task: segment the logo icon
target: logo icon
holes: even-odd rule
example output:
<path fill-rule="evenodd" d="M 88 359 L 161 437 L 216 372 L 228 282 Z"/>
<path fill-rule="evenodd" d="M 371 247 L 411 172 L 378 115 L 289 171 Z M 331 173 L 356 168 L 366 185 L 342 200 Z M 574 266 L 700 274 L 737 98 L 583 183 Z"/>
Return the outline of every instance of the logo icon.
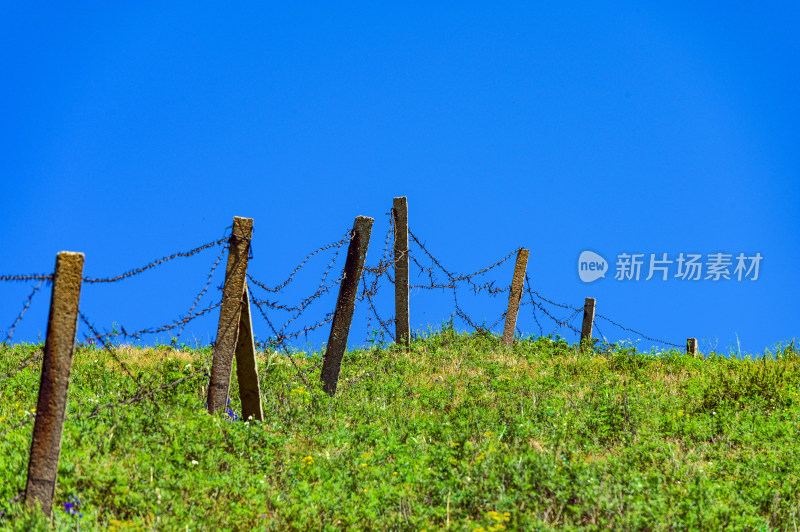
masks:
<path fill-rule="evenodd" d="M 578 273 L 582 282 L 589 283 L 595 281 L 600 278 L 604 278 L 607 271 L 608 263 L 603 257 L 596 253 L 587 250 L 582 252 L 579 257 L 578 266 Z"/>

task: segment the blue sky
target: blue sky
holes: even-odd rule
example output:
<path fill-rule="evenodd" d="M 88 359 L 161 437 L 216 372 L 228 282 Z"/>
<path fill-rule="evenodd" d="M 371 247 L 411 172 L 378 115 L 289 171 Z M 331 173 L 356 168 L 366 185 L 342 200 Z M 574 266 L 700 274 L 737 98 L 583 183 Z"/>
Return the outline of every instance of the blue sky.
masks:
<path fill-rule="evenodd" d="M 3 5 L 0 19 L 1 115 L 0 171 L 4 193 L 0 217 L 3 240 L 0 274 L 48 272 L 58 250 L 84 251 L 87 277 L 109 276 L 221 237 L 235 215 L 255 218 L 253 276 L 270 285 L 281 283 L 308 252 L 340 238 L 358 214 L 376 218 L 368 262 L 378 260 L 393 196 L 408 196 L 411 228 L 448 269 L 466 273 L 485 267 L 520 246 L 531 249 L 528 271 L 534 291 L 556 301 L 582 307 L 584 296 L 597 298 L 597 312 L 640 332 L 680 344 L 697 336 L 701 350 L 740 350 L 756 353 L 797 336 L 800 325 L 797 236 L 800 229 L 800 97 L 800 9 L 795 2 L 762 2 L 757 4 L 651 3 L 631 7 L 601 3 L 467 3 L 433 6 L 429 3 L 265 6 L 178 2 L 167 4 Z M 207 251 L 115 285 L 84 286 L 81 308 L 101 329 L 118 322 L 130 330 L 165 323 L 186 314 L 218 251 Z M 763 255 L 758 280 L 689 281 L 678 278 L 619 281 L 611 276 L 587 284 L 578 279 L 578 257 L 583 250 L 598 252 L 613 269 L 620 253 L 678 257 L 679 253 Z M 412 326 L 420 331 L 451 316 L 453 295 L 436 291 L 411 295 Z M 33 342 L 45 329 L 49 288 L 37 296 L 13 338 Z M 289 305 L 314 292 L 328 259 L 316 257 L 280 298 Z M 13 321 L 33 285 L 0 283 L 0 330 Z M 473 317 L 493 323 L 505 307 L 505 297 L 471 297 L 459 295 Z M 215 333 L 216 314 L 187 328 L 187 338 L 207 342 Z M 362 344 L 367 335 L 365 311 L 359 307 L 350 342 Z M 499 285 L 509 284 L 514 263 L 508 262 L 489 275 Z M 599 322 L 609 341 L 639 337 Z M 521 331 L 539 334 L 528 306 L 519 321 Z M 309 308 L 309 323 L 333 309 L 331 300 Z M 384 319 L 392 314 L 390 285 L 380 291 Z M 219 298 L 216 278 L 203 305 Z M 270 336 L 261 321 L 255 320 L 257 337 Z M 325 342 L 326 330 L 308 341 Z"/>

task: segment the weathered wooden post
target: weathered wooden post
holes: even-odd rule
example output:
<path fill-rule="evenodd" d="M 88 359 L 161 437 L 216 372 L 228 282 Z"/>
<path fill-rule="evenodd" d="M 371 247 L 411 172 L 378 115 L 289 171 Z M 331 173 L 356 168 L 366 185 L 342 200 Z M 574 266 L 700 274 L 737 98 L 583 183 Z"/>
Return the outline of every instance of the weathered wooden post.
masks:
<path fill-rule="evenodd" d="M 395 336 L 397 344 L 408 346 L 410 341 L 409 281 L 408 230 L 407 197 L 394 197 L 393 202 L 394 238 L 395 302 Z"/>
<path fill-rule="evenodd" d="M 212 353 L 212 366 L 207 400 L 209 413 L 225 409 L 229 392 L 233 358 L 236 350 L 240 326 L 247 267 L 254 219 L 235 217 L 229 245 L 229 251 L 217 334 Z"/>
<path fill-rule="evenodd" d="M 343 356 L 345 351 L 355 305 L 358 286 L 361 277 L 368 248 L 373 218 L 359 216 L 355 220 L 348 249 L 344 270 L 343 278 L 340 287 L 330 333 L 323 362 L 321 377 L 324 391 L 332 396 L 335 394 Z"/>
<path fill-rule="evenodd" d="M 240 316 L 238 337 L 235 351 L 237 366 L 237 378 L 239 386 L 239 392 L 242 408 L 242 419 L 246 420 L 251 417 L 259 421 L 263 420 L 262 404 L 256 362 L 256 355 L 251 316 L 249 291 L 245 282 Z"/>
<path fill-rule="evenodd" d="M 529 256 L 529 250 L 521 248 L 518 252 L 513 276 L 509 294 L 509 300 L 502 341 L 506 346 L 511 347 L 513 344 L 519 307 L 522 295 L 527 263 Z"/>
<path fill-rule="evenodd" d="M 697 339 L 695 338 L 688 338 L 687 341 L 687 353 L 692 356 L 697 356 Z"/>
<path fill-rule="evenodd" d="M 595 313 L 595 299 L 586 297 L 585 301 L 580 344 L 584 345 L 592 346 L 592 338 L 593 324 Z"/>
<path fill-rule="evenodd" d="M 56 260 L 39 391 L 30 453 L 25 496 L 26 505 L 33 508 L 38 504 L 46 515 L 51 516 L 57 474 L 70 373 L 73 361 L 84 257 L 83 253 L 59 252 Z"/>

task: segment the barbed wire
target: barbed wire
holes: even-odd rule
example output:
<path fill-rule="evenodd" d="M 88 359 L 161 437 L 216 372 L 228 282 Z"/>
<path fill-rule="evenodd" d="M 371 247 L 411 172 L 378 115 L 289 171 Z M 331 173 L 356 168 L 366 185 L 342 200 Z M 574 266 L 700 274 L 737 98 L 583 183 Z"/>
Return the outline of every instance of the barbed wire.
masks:
<path fill-rule="evenodd" d="M 177 321 L 159 326 L 147 328 L 131 332 L 127 332 L 122 325 L 118 331 L 107 332 L 86 338 L 80 345 L 84 345 L 88 342 L 91 343 L 105 339 L 114 339 L 119 337 L 130 338 L 137 340 L 146 335 L 162 333 L 183 325 L 221 306 L 222 302 L 220 301 Z"/>
<path fill-rule="evenodd" d="M 525 280 L 525 284 L 527 289 L 525 293 L 527 293 L 530 299 L 530 302 L 522 302 L 521 306 L 528 304 L 532 304 L 532 314 L 535 322 L 538 328 L 540 336 L 543 336 L 543 330 L 541 325 L 536 314 L 536 306 L 535 302 L 533 298 L 533 292 L 530 286 L 530 281 L 528 276 L 526 273 Z"/>
<path fill-rule="evenodd" d="M 201 372 L 208 373 L 209 369 L 208 364 L 202 366 L 193 372 L 185 376 L 176 379 L 170 382 L 148 389 L 141 385 L 134 395 L 122 401 L 115 403 L 109 403 L 97 405 L 88 417 L 94 417 L 103 409 L 108 408 L 113 409 L 134 404 L 149 398 L 156 408 L 161 408 L 154 399 L 154 395 L 161 391 L 173 388 L 184 382 L 193 378 L 200 374 Z"/>
<path fill-rule="evenodd" d="M 207 364 L 188 375 L 181 377 L 170 382 L 159 386 L 152 386 L 152 379 L 146 383 L 142 383 L 139 376 L 134 376 L 127 364 L 117 355 L 113 347 L 107 340 L 105 335 L 99 335 L 94 327 L 85 315 L 79 312 L 79 316 L 84 323 L 94 336 L 101 341 L 105 350 L 120 366 L 127 375 L 135 382 L 137 389 L 130 397 L 116 403 L 108 403 L 97 405 L 88 417 L 95 417 L 99 411 L 105 408 L 114 408 L 131 405 L 139 402 L 145 399 L 149 399 L 157 410 L 161 407 L 158 404 L 154 399 L 154 395 L 161 390 L 172 388 L 187 380 L 196 376 L 201 372 L 208 372 Z M 147 385 L 151 385 L 150 389 Z"/>
<path fill-rule="evenodd" d="M 8 434 L 14 430 L 28 424 L 35 419 L 35 413 L 31 412 L 27 412 L 27 414 L 25 418 L 19 422 L 10 427 L 1 433 L 0 434 L 0 439 L 4 438 Z"/>
<path fill-rule="evenodd" d="M 24 497 L 26 493 L 26 489 L 22 488 L 24 489 L 19 490 L 16 496 L 13 497 L 9 502 L 6 508 L 0 510 L 0 521 L 6 517 L 8 511 L 12 505 L 18 502 Z"/>
<path fill-rule="evenodd" d="M 598 336 L 602 339 L 601 344 L 602 349 L 603 347 L 604 352 L 608 350 L 610 343 L 606 337 L 602 332 L 599 326 L 595 317 L 593 321 L 593 327 L 597 332 Z"/>
<path fill-rule="evenodd" d="M 12 370 L 0 376 L 0 382 L 6 379 L 15 375 L 26 368 L 26 367 L 42 358 L 44 353 L 44 350 L 40 348 L 36 354 L 29 357 L 22 361 L 19 366 Z"/>
<path fill-rule="evenodd" d="M 8 330 L 5 340 L 1 343 L 7 345 L 10 341 L 14 331 L 17 325 L 21 320 L 25 313 L 29 307 L 33 298 L 38 291 L 41 287 L 45 280 L 42 278 L 26 299 L 20 312 L 13 323 Z"/>
<path fill-rule="evenodd" d="M 351 240 L 351 230 L 347 230 L 345 237 L 338 241 L 331 243 L 316 250 L 308 254 L 304 260 L 293 270 L 285 281 L 273 288 L 271 288 L 262 283 L 256 282 L 248 273 L 248 278 L 264 290 L 270 292 L 279 292 L 289 284 L 291 283 L 297 273 L 308 261 L 310 259 L 317 254 L 333 247 L 341 248 L 343 245 Z"/>
<path fill-rule="evenodd" d="M 23 282 L 35 280 L 52 280 L 54 274 L 28 274 L 26 275 L 4 275 L 0 276 L 0 281 L 18 281 Z"/>
<path fill-rule="evenodd" d="M 260 349 L 270 347 L 283 350 L 295 366 L 296 373 L 307 384 L 303 375 L 317 368 L 300 369 L 294 361 L 288 342 L 330 323 L 336 311 L 328 313 L 323 318 L 294 332 L 287 332 L 289 327 L 300 318 L 311 304 L 343 281 L 344 274 L 334 281 L 327 284 L 327 278 L 342 249 L 353 237 L 353 230 L 347 230 L 343 238 L 312 251 L 295 267 L 284 281 L 274 286 L 269 286 L 248 273 L 247 278 L 253 285 L 270 293 L 278 293 L 288 286 L 312 258 L 322 252 L 335 248 L 335 253 L 324 271 L 320 282 L 315 292 L 294 305 L 284 304 L 274 300 L 251 297 L 274 336 L 267 341 L 258 343 Z M 416 253 L 409 249 L 407 256 L 418 269 L 421 275 L 427 275 L 429 283 L 409 285 L 411 289 L 449 289 L 453 291 L 454 311 L 450 318 L 457 316 L 476 331 L 482 332 L 491 331 L 507 317 L 505 310 L 492 325 L 479 324 L 465 312 L 459 302 L 457 287 L 465 282 L 475 294 L 485 292 L 493 296 L 510 291 L 510 287 L 496 288 L 494 279 L 480 284 L 474 279 L 506 263 L 519 249 L 515 250 L 489 266 L 468 274 L 458 274 L 446 268 L 410 229 L 408 234 L 412 241 L 432 263 L 430 267 L 423 266 Z M 196 296 L 186 316 L 164 325 L 128 332 L 124 327 L 99 334 L 83 313 L 78 314 L 94 336 L 85 335 L 88 343 L 100 342 L 140 388 L 136 394 L 121 404 L 130 404 L 156 393 L 158 389 L 144 390 L 141 383 L 109 346 L 111 340 L 120 337 L 140 340 L 142 336 L 170 331 L 179 328 L 173 343 L 180 337 L 189 322 L 221 306 L 221 301 L 195 312 L 199 303 L 208 291 L 217 268 L 229 246 L 224 246 L 210 269 L 204 286 Z M 389 214 L 389 226 L 385 235 L 382 253 L 376 266 L 364 265 L 357 302 L 368 302 L 367 335 L 371 330 L 372 320 L 376 319 L 378 329 L 395 341 L 394 335 L 390 328 L 396 317 L 382 319 L 375 298 L 378 294 L 380 282 L 384 275 L 391 284 L 396 283 L 390 272 L 398 259 L 392 256 L 391 236 L 396 232 L 393 208 Z M 552 334 L 562 327 L 580 335 L 580 331 L 571 324 L 582 308 L 556 302 L 543 296 L 531 288 L 530 278 L 526 275 L 524 292 L 529 298 L 520 305 L 531 305 L 532 315 L 541 336 L 544 332 L 537 310 L 557 324 Z M 85 283 L 113 283 L 139 274 L 180 257 L 190 257 L 204 250 L 230 241 L 230 234 L 225 237 L 187 251 L 181 251 L 151 262 L 144 266 L 113 277 L 101 278 L 82 278 Z M 52 281 L 53 275 L 31 275 L 0 275 L 0 281 L 40 281 L 23 304 L 23 308 L 8 331 L 5 342 L 10 340 L 14 330 L 30 305 L 34 296 L 45 282 Z M 596 315 L 618 327 L 653 342 L 676 347 L 680 345 L 653 338 L 618 323 L 602 315 Z M 272 309 L 293 313 L 280 328 L 275 327 L 274 320 L 267 315 Z M 21 371 L 42 356 L 38 354 L 25 360 L 20 366 L 0 377 L 0 381 Z M 543 305 L 547 304 L 573 312 L 565 319 L 558 318 Z M 434 268 L 444 273 L 446 281 L 440 282 L 435 278 Z"/>
<path fill-rule="evenodd" d="M 436 289 L 452 289 L 455 309 L 455 314 L 476 331 L 480 332 L 491 331 L 506 317 L 506 310 L 495 323 L 487 328 L 476 323 L 467 314 L 458 303 L 457 283 L 465 281 L 472 287 L 474 295 L 484 291 L 493 296 L 510 291 L 510 286 L 503 288 L 495 288 L 493 280 L 479 285 L 473 281 L 474 277 L 484 274 L 502 265 L 518 252 L 522 248 L 517 248 L 501 259 L 489 266 L 469 274 L 458 275 L 446 269 L 433 255 L 414 233 L 409 229 L 409 235 L 417 246 L 424 252 L 434 265 L 444 272 L 448 280 L 447 284 L 437 283 L 433 275 L 433 267 L 426 268 L 421 265 L 414 255 L 409 250 L 409 255 L 413 262 L 423 273 L 427 273 L 431 283 L 427 285 L 413 285 L 409 288 Z"/>
<path fill-rule="evenodd" d="M 596 313 L 595 317 L 605 320 L 619 328 L 629 332 L 631 332 L 641 337 L 642 338 L 652 342 L 670 346 L 675 347 L 680 349 L 685 348 L 685 346 L 647 336 L 633 329 L 623 326 L 607 317 Z"/>
<path fill-rule="evenodd" d="M 305 376 L 308 372 L 313 371 L 319 367 L 321 363 L 309 368 L 302 369 L 298 366 L 288 345 L 288 341 L 297 338 L 332 322 L 335 312 L 326 313 L 325 318 L 293 332 L 287 332 L 290 325 L 300 318 L 309 306 L 344 280 L 344 272 L 335 280 L 326 284 L 327 279 L 345 244 L 351 241 L 353 237 L 353 229 L 348 229 L 342 239 L 324 246 L 308 254 L 304 260 L 292 271 L 287 279 L 272 289 L 248 273 L 246 278 L 257 287 L 271 293 L 279 292 L 287 286 L 294 278 L 297 273 L 308 261 L 312 257 L 324 251 L 335 248 L 335 252 L 323 272 L 318 286 L 314 293 L 306 297 L 297 304 L 292 306 L 265 299 L 258 299 L 251 294 L 251 301 L 256 307 L 271 331 L 273 336 L 265 342 L 257 342 L 257 346 L 262 349 L 281 350 L 290 361 L 295 370 L 295 375 L 299 377 L 305 387 L 312 393 L 312 389 Z M 280 328 L 276 327 L 268 315 L 267 308 L 293 313 Z"/>
<path fill-rule="evenodd" d="M 229 242 L 230 236 L 225 237 L 184 252 L 177 252 L 170 255 L 154 261 L 144 266 L 113 277 L 103 278 L 90 278 L 84 277 L 82 282 L 89 283 L 110 283 L 117 282 L 130 277 L 134 276 L 179 257 L 190 257 L 206 249 L 225 243 Z"/>
<path fill-rule="evenodd" d="M 540 330 L 540 334 L 543 333 L 542 328 L 535 314 L 536 307 L 558 325 L 556 327 L 550 335 L 554 334 L 559 328 L 564 327 L 568 328 L 580 336 L 580 331 L 571 324 L 576 315 L 584 309 L 563 304 L 557 303 L 549 299 L 545 298 L 531 288 L 529 276 L 526 273 L 525 280 L 526 288 L 524 292 L 528 294 L 530 301 L 521 303 L 521 307 L 530 304 L 534 310 L 534 318 Z M 566 309 L 574 311 L 568 318 L 561 320 L 554 316 L 540 303 L 534 299 L 534 296 L 549 304 Z"/>
<path fill-rule="evenodd" d="M 202 289 L 195 298 L 193 303 L 188 312 L 187 315 L 191 315 L 199 302 L 210 286 L 214 274 L 227 248 L 228 247 L 223 247 L 220 252 L 216 260 L 213 264 L 207 277 L 206 283 Z M 177 339 L 182 335 L 185 325 L 189 322 L 187 321 L 182 324 L 176 336 Z"/>
<path fill-rule="evenodd" d="M 390 324 L 395 323 L 395 317 L 383 321 L 378 313 L 373 297 L 378 293 L 378 287 L 381 276 L 386 275 L 390 282 L 394 284 L 393 280 L 388 274 L 389 269 L 396 264 L 397 258 L 391 258 L 390 251 L 392 248 L 390 245 L 390 240 L 395 231 L 394 222 L 394 208 L 385 214 L 389 217 L 389 227 L 385 235 L 384 242 L 384 247 L 377 265 L 372 267 L 365 265 L 361 280 L 362 284 L 360 293 L 356 299 L 356 301 L 360 302 L 367 298 L 369 306 L 368 320 L 365 334 L 369 335 L 371 331 L 371 324 L 373 316 L 377 320 L 379 327 L 395 342 L 395 336 L 388 327 Z M 373 277 L 368 286 L 367 278 Z"/>

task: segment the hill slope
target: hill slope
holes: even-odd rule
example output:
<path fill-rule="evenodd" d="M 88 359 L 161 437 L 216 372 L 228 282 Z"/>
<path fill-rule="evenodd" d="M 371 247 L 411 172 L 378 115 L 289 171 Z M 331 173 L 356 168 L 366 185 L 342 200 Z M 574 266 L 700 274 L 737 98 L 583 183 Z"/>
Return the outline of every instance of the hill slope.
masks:
<path fill-rule="evenodd" d="M 459 334 L 447 329 L 416 340 L 407 354 L 391 345 L 346 353 L 338 394 L 332 400 L 320 391 L 318 353 L 311 357 L 262 354 L 259 362 L 265 421 L 233 421 L 239 394 L 234 381 L 230 414 L 208 416 L 204 407 L 207 378 L 202 372 L 133 404 L 95 409 L 98 405 L 123 402 L 138 390 L 135 377 L 149 389 L 188 375 L 210 363 L 210 349 L 121 348 L 117 351 L 132 377 L 102 348 L 82 348 L 76 353 L 63 441 L 53 523 L 59 529 L 105 530 L 193 530 L 376 529 L 529 530 L 554 528 L 713 529 L 794 528 L 800 520 L 800 355 L 790 346 L 766 359 L 693 358 L 677 352 L 645 354 L 621 347 L 604 353 L 580 351 L 562 341 L 545 338 L 520 340 L 509 350 L 491 336 Z M 0 525 L 12 529 L 45 527 L 45 519 L 9 501 L 24 487 L 32 423 L 5 433 L 0 441 L 0 508 L 8 513 Z M 4 432 L 35 406 L 40 366 L 38 362 L 0 381 L 0 431 Z M 10 371 L 41 346 L 2 347 L 0 375 Z"/>

